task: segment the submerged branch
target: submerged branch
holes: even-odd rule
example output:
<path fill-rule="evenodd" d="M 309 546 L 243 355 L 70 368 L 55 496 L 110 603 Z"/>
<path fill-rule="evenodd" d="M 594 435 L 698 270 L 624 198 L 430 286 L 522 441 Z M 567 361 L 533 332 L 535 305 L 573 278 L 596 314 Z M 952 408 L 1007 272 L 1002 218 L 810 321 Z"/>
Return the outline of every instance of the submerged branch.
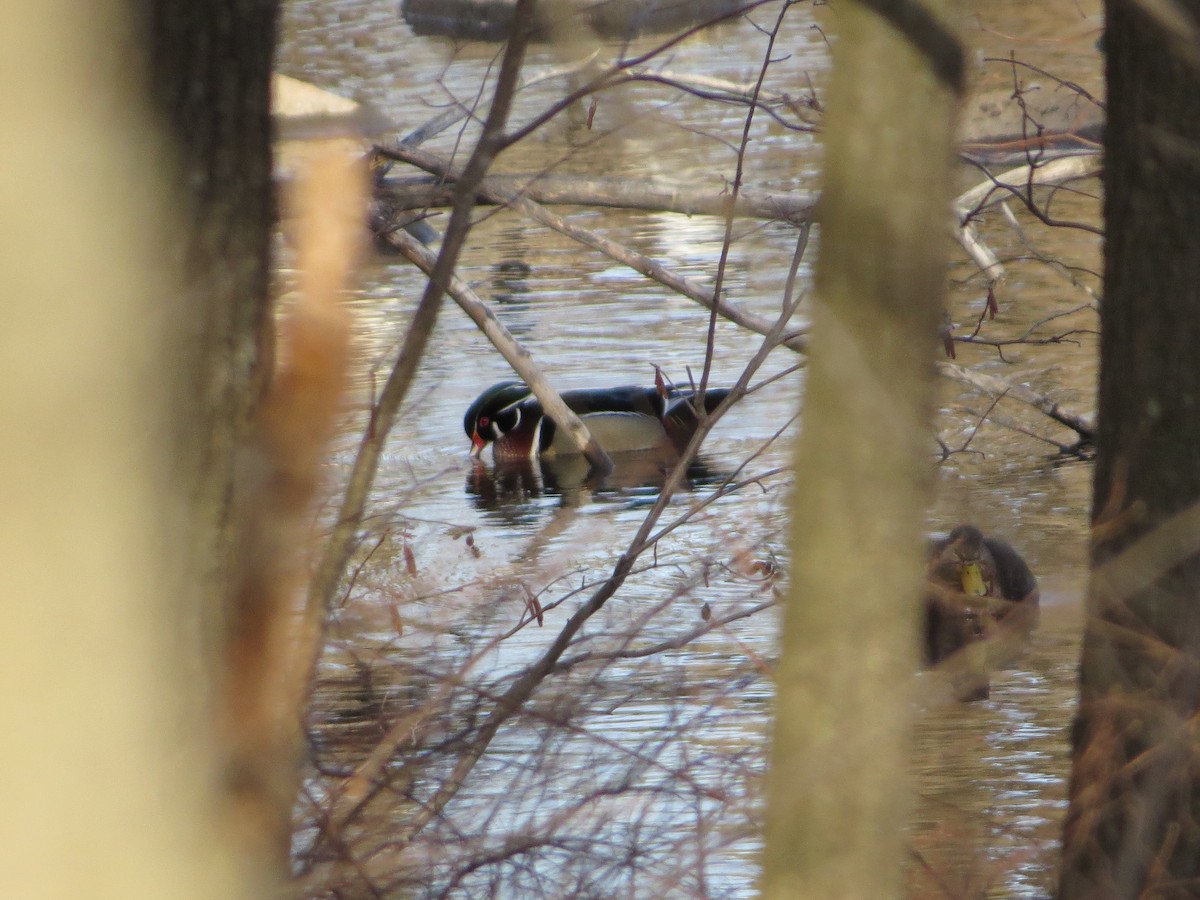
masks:
<path fill-rule="evenodd" d="M 992 396 L 1008 396 L 1023 402 L 1076 433 L 1082 441 L 1091 442 L 1095 436 L 1095 424 L 1090 418 L 1063 408 L 1058 402 L 1049 397 L 1023 385 L 1014 384 L 993 376 L 971 371 L 955 364 L 940 362 L 937 367 L 940 374 L 952 380 L 968 385 Z"/>
<path fill-rule="evenodd" d="M 676 213 L 686 215 L 726 215 L 732 203 L 735 216 L 799 224 L 812 221 L 816 204 L 816 196 L 809 193 L 778 194 L 742 188 L 736 201 L 722 190 L 706 194 L 698 193 L 695 186 L 674 183 L 661 179 L 605 178 L 538 174 L 534 175 L 495 175 L 487 177 L 487 185 L 496 195 L 517 194 L 546 205 L 575 205 Z M 402 178 L 388 177 L 378 187 L 378 196 L 389 206 L 397 211 L 446 207 L 453 203 L 453 186 L 436 177 L 417 177 Z M 413 147 L 400 146 L 376 148 L 378 153 L 428 169 L 433 165 L 450 179 L 449 167 L 431 154 L 424 156 Z M 480 197 L 481 202 L 503 204 L 503 200 L 493 199 L 489 190 Z"/>

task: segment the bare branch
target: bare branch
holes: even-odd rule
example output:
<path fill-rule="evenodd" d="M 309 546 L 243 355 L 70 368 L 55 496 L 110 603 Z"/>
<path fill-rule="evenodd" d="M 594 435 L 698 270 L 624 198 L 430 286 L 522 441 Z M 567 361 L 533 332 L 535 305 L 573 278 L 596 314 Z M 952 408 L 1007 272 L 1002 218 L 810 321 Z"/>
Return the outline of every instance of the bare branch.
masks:
<path fill-rule="evenodd" d="M 484 179 L 479 194 L 495 203 L 505 204 L 539 222 L 581 242 L 628 266 L 710 309 L 715 305 L 724 318 L 761 335 L 769 334 L 775 326 L 767 320 L 736 308 L 723 299 L 714 301 L 712 289 L 701 286 L 693 280 L 675 275 L 666 267 L 631 249 L 555 215 L 523 196 L 494 187 L 491 179 Z M 444 161 L 432 154 L 406 148 L 381 149 L 384 154 L 422 167 L 448 178 L 453 177 L 452 171 Z M 804 352 L 806 346 L 802 329 L 786 333 L 780 343 L 795 352 Z"/>
<path fill-rule="evenodd" d="M 477 187 L 501 146 L 501 136 L 511 108 L 512 97 L 529 37 L 527 29 L 515 28 L 505 51 L 494 97 L 483 131 L 457 186 L 456 199 L 438 259 L 410 325 L 397 361 L 371 414 L 371 425 L 362 438 L 339 514 L 325 550 L 310 583 L 305 613 L 314 628 L 322 629 L 335 590 L 349 560 L 383 446 L 418 367 L 441 306 L 442 293 L 453 272 L 469 227 Z M 528 16 L 534 0 L 517 0 L 517 8 Z"/>

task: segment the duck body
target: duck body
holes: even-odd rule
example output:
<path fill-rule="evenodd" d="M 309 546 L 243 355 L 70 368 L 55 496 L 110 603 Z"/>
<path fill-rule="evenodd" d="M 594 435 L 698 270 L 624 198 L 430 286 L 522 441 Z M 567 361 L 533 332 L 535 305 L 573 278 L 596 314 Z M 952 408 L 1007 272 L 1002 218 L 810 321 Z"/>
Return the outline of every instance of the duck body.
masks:
<path fill-rule="evenodd" d="M 623 386 L 609 388 L 563 391 L 563 402 L 584 421 L 592 435 L 610 453 L 650 451 L 682 452 L 699 425 L 692 403 L 694 392 L 670 387 L 661 392 L 655 387 Z M 573 443 L 558 428 L 526 385 L 520 382 L 501 382 L 485 390 L 469 407 L 464 418 L 464 429 L 472 442 L 472 455 L 478 456 L 491 443 L 495 461 L 500 462 L 579 454 Z M 726 389 L 708 389 L 705 394 L 705 410 L 711 413 L 729 393 Z"/>
<path fill-rule="evenodd" d="M 932 666 L 957 656 L 964 660 L 954 677 L 956 694 L 963 700 L 984 699 L 989 693 L 987 640 L 1005 634 L 1015 635 L 1030 629 L 1036 620 L 1039 591 L 1037 580 L 1026 561 L 1010 544 L 999 538 L 985 535 L 974 525 L 959 525 L 945 538 L 932 543 L 930 549 L 923 638 L 925 663 Z"/>

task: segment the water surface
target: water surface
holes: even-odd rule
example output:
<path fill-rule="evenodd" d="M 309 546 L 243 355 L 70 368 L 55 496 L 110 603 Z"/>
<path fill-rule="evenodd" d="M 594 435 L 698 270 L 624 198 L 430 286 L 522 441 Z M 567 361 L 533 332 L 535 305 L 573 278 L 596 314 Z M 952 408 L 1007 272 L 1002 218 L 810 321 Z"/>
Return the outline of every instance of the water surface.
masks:
<path fill-rule="evenodd" d="M 448 302 L 382 463 L 355 576 L 335 617 L 314 722 L 317 756 L 334 777 L 384 741 L 396 742 L 389 787 L 373 802 L 348 852 L 317 841 L 320 860 L 353 858 L 356 874 L 317 865 L 310 875 L 313 894 L 339 882 L 431 896 L 750 896 L 755 876 L 756 832 L 778 622 L 773 567 L 786 567 L 783 536 L 787 478 L 778 474 L 707 507 L 670 534 L 567 652 L 566 665 L 498 737 L 457 798 L 411 847 L 386 842 L 445 771 L 444 751 L 544 647 L 626 546 L 656 494 L 654 473 L 588 486 L 582 474 L 478 470 L 468 459 L 461 412 L 483 388 L 512 374 L 472 323 Z M 1065 442 L 1070 436 L 1008 399 L 991 412 L 1008 426 L 981 421 L 992 400 L 945 383 L 937 432 L 954 453 L 942 462 L 931 439 L 930 464 L 938 473 L 931 530 L 969 519 L 1005 536 L 1025 553 L 1041 579 L 1044 615 L 1025 655 L 996 677 L 990 700 L 971 704 L 928 703 L 919 716 L 915 750 L 918 800 L 912 823 L 914 896 L 1034 897 L 1047 894 L 1064 801 L 1080 617 L 1090 469 L 1061 459 L 1037 434 Z M 512 212 L 482 211 L 458 270 L 563 388 L 650 382 L 656 365 L 680 383 L 703 366 L 707 313 L 624 267 Z M 497 47 L 412 36 L 392 0 L 299 0 L 286 5 L 280 70 L 372 104 L 407 134 L 453 101 L 473 106 L 496 61 Z M 958 363 L 1044 391 L 1082 412 L 1093 407 L 1096 318 L 1084 287 L 1095 287 L 1100 240 L 1088 231 L 1044 228 L 1012 202 L 1013 227 L 999 209 L 982 217 L 982 233 L 1009 266 L 985 338 L 1071 334 L 1065 343 L 960 347 Z M 732 180 L 744 112 L 659 86 L 642 85 L 603 94 L 589 129 L 586 108 L 568 111 L 499 160 L 504 171 L 667 178 L 717 194 Z M 984 57 L 1015 56 L 1097 91 L 1097 3 L 982 3 L 962 21 L 971 42 L 975 90 L 1062 91 L 1050 78 Z M 783 468 L 804 377 L 787 374 L 731 411 L 705 445 L 705 468 L 671 504 L 664 522 L 682 515 L 747 459 L 747 475 Z M 562 210 L 564 214 L 685 274 L 711 283 L 721 251 L 724 222 L 666 213 Z M 355 306 L 361 354 L 354 387 L 360 409 L 382 381 L 424 284 L 421 275 L 399 260 L 377 259 L 365 271 Z M 728 297 L 764 316 L 777 311 L 796 232 L 780 224 L 738 222 L 725 282 Z M 817 190 L 820 151 L 812 134 L 761 123 L 747 152 L 747 185 L 776 192 Z M 767 89 L 801 98 L 826 82 L 828 9 L 796 6 L 767 77 Z M 746 82 L 756 78 L 764 35 L 743 22 L 675 46 L 658 64 L 677 73 Z M 982 315 L 985 290 L 974 265 L 956 251 L 950 310 L 961 335 Z M 759 339 L 723 322 L 717 328 L 713 383 L 730 383 L 759 346 Z M 526 60 L 527 78 L 567 65 L 589 47 L 538 45 Z M 522 122 L 562 95 L 566 81 L 551 78 L 522 94 L 514 119 Z M 1096 183 L 1054 200 L 1062 217 L 1097 220 Z M 429 149 L 461 156 L 476 133 L 470 125 L 440 135 Z M 334 481 L 353 458 L 353 421 L 334 458 Z M 296 844 L 304 866 L 319 829 L 310 821 Z M 761 376 L 783 372 L 796 360 L 777 350 Z M 317 803 L 340 781 L 314 776 L 309 787 Z M 707 620 L 746 614 L 685 643 Z M 543 606 L 544 627 L 529 622 L 532 596 Z M 964 166 L 958 176 L 964 188 L 982 177 Z M 769 5 L 755 19 L 769 26 L 778 10 Z M 672 640 L 681 646 L 641 655 Z"/>

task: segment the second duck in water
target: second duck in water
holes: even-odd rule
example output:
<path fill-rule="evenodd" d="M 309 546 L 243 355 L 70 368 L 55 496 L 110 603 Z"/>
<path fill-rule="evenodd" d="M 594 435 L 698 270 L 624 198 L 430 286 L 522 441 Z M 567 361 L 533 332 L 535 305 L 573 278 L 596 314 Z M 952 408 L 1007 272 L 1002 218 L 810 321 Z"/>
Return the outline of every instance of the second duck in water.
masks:
<path fill-rule="evenodd" d="M 661 393 L 656 387 L 623 386 L 610 388 L 563 391 L 562 399 L 582 419 L 593 436 L 610 454 L 650 450 L 678 453 L 684 449 L 699 425 L 692 403 L 695 393 L 690 390 L 670 388 Z M 578 453 L 573 444 L 558 432 L 554 422 L 544 412 L 540 403 L 525 384 L 520 382 L 501 382 L 485 390 L 469 407 L 464 418 L 464 428 L 472 443 L 472 456 L 479 456 L 488 443 L 493 446 L 493 457 L 498 462 Z M 704 398 L 705 411 L 711 413 L 730 392 L 725 389 L 707 389 Z"/>
<path fill-rule="evenodd" d="M 955 657 L 961 657 L 953 678 L 956 695 L 965 700 L 986 698 L 990 690 L 988 641 L 1009 636 L 1016 637 L 1028 631 L 1036 621 L 1039 596 L 1038 582 L 1024 558 L 1004 540 L 984 534 L 974 525 L 959 525 L 945 538 L 931 544 L 924 623 L 924 656 L 927 664 L 935 665 Z"/>

